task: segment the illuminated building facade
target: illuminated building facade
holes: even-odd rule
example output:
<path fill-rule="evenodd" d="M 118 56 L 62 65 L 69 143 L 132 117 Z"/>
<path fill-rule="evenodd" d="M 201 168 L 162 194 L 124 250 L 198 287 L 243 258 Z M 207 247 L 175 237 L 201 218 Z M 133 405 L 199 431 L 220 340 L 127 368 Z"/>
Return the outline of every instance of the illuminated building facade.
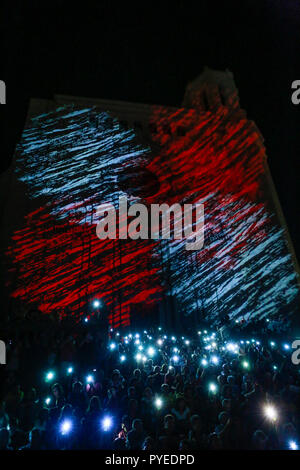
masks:
<path fill-rule="evenodd" d="M 216 72 L 206 69 L 200 77 L 188 85 L 181 108 L 62 96 L 57 96 L 52 100 L 32 100 L 27 121 L 12 167 L 9 191 L 14 197 L 8 199 L 4 212 L 5 230 L 3 236 L 6 265 L 9 270 L 8 282 L 9 302 L 20 301 L 39 308 L 45 315 L 56 311 L 61 315 L 93 315 L 92 303 L 99 298 L 106 307 L 112 327 L 126 326 L 131 322 L 159 321 L 176 329 L 185 324 L 195 325 L 204 320 L 215 324 L 225 313 L 233 320 L 273 317 L 287 324 L 292 315 L 298 311 L 299 294 L 297 261 L 269 171 L 262 136 L 255 125 L 240 107 L 238 94 L 231 72 Z M 96 208 L 107 201 L 115 204 L 121 194 L 146 204 L 203 203 L 205 207 L 205 239 L 203 249 L 191 253 L 184 249 L 184 240 L 99 240 L 96 236 Z"/>

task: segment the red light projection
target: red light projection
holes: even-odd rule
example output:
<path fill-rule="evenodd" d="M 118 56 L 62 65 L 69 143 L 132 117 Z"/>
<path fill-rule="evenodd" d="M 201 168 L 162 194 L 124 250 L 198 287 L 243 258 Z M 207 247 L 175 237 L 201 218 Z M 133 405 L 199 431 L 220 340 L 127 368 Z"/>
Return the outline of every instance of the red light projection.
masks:
<path fill-rule="evenodd" d="M 59 312 L 79 316 L 86 314 L 93 298 L 101 298 L 108 307 L 110 324 L 115 327 L 129 325 L 132 308 L 136 306 L 145 314 L 158 305 L 166 295 L 174 297 L 181 316 L 188 316 L 197 310 L 198 316 L 214 323 L 220 314 L 228 313 L 231 318 L 247 318 L 277 315 L 284 305 L 290 305 L 291 313 L 297 293 L 294 274 L 281 230 L 276 224 L 264 198 L 263 183 L 265 155 L 260 136 L 254 124 L 247 120 L 240 110 L 220 106 L 213 112 L 200 113 L 193 109 L 180 109 L 173 111 L 160 107 L 152 107 L 150 122 L 152 148 L 137 141 L 134 131 L 122 128 L 117 120 L 95 108 L 78 110 L 67 106 L 45 115 L 36 117 L 24 134 L 18 150 L 17 170 L 19 179 L 28 186 L 30 207 L 22 228 L 15 231 L 8 252 L 11 263 L 11 295 L 38 306 L 43 313 Z M 127 187 L 133 202 L 140 198 L 144 204 L 203 203 L 205 208 L 204 248 L 196 252 L 185 251 L 184 242 L 176 240 L 99 240 L 96 235 L 96 208 L 106 202 L 116 203 Z M 147 191 L 147 178 L 154 174 L 151 191 Z M 144 172 L 141 180 L 136 176 L 140 170 Z M 46 201 L 41 208 L 40 200 Z"/>

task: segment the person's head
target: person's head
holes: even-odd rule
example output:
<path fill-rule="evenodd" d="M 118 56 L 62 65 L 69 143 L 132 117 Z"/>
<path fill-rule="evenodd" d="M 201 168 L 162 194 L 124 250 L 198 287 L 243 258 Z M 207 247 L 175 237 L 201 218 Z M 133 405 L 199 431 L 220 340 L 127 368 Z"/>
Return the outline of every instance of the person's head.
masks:
<path fill-rule="evenodd" d="M 8 447 L 10 439 L 10 435 L 9 431 L 5 428 L 1 428 L 0 431 L 0 449 L 4 450 L 5 449 Z"/>
<path fill-rule="evenodd" d="M 141 370 L 139 369 L 135 369 L 133 373 L 133 377 L 138 380 L 140 380 L 141 376 Z"/>
<path fill-rule="evenodd" d="M 229 413 L 231 409 L 232 403 L 231 399 L 225 398 L 222 401 L 222 406 L 223 410 L 227 412 L 228 413 Z"/>
<path fill-rule="evenodd" d="M 283 426 L 282 431 L 285 438 L 286 439 L 290 439 L 295 438 L 296 434 L 297 434 L 296 431 L 295 426 L 292 424 L 294 423 L 288 422 L 290 423 L 285 423 Z"/>
<path fill-rule="evenodd" d="M 161 391 L 163 395 L 168 395 L 170 390 L 170 388 L 168 384 L 162 384 L 161 387 Z"/>
<path fill-rule="evenodd" d="M 197 431 L 202 429 L 202 423 L 201 419 L 199 415 L 193 415 L 192 417 L 191 415 L 190 421 L 191 427 L 193 431 Z"/>
<path fill-rule="evenodd" d="M 88 411 L 91 412 L 99 412 L 101 411 L 101 407 L 100 398 L 97 396 L 92 396 L 90 399 Z"/>
<path fill-rule="evenodd" d="M 226 383 L 227 379 L 228 378 L 224 375 L 220 374 L 217 378 L 217 380 L 220 385 L 224 385 Z"/>
<path fill-rule="evenodd" d="M 151 451 L 153 451 L 155 448 L 155 442 L 153 438 L 149 436 L 147 436 L 144 441 L 142 446 L 142 450 Z"/>
<path fill-rule="evenodd" d="M 52 387 L 52 392 L 56 400 L 57 400 L 62 397 L 63 397 L 63 390 L 62 386 L 58 383 L 55 383 Z"/>
<path fill-rule="evenodd" d="M 158 365 L 154 367 L 154 372 L 155 374 L 159 374 L 160 372 L 160 365 L 159 367 Z"/>
<path fill-rule="evenodd" d="M 121 425 L 123 430 L 129 430 L 130 423 L 130 419 L 128 415 L 124 415 L 122 418 L 122 425 Z"/>
<path fill-rule="evenodd" d="M 130 399 L 136 398 L 136 390 L 134 386 L 129 386 L 127 392 L 129 400 Z"/>
<path fill-rule="evenodd" d="M 132 423 L 132 429 L 136 431 L 136 432 L 140 434 L 141 432 L 142 434 L 143 428 L 143 424 L 141 419 L 134 419 Z"/>
<path fill-rule="evenodd" d="M 153 367 L 153 361 L 152 359 L 148 359 L 146 363 L 145 364 L 148 369 L 152 369 Z"/>
<path fill-rule="evenodd" d="M 168 365 L 164 363 L 161 367 L 161 373 L 166 374 L 168 371 Z"/>
<path fill-rule="evenodd" d="M 72 384 L 72 392 L 77 395 L 81 394 L 83 390 L 83 384 L 81 382 L 77 381 Z"/>
<path fill-rule="evenodd" d="M 170 431 L 172 431 L 175 427 L 175 417 L 173 415 L 169 414 L 167 414 L 164 418 L 164 428 Z"/>
<path fill-rule="evenodd" d="M 146 387 L 144 390 L 144 393 L 143 394 L 145 398 L 149 400 L 152 399 L 153 395 L 152 389 L 150 387 Z"/>
<path fill-rule="evenodd" d="M 218 418 L 219 422 L 221 425 L 225 425 L 229 417 L 228 413 L 225 411 L 221 411 L 223 412 L 219 413 Z"/>
<path fill-rule="evenodd" d="M 263 431 L 261 430 L 256 430 L 253 435 L 252 442 L 253 440 L 253 446 L 255 450 L 265 450 L 267 445 L 267 437 Z"/>
<path fill-rule="evenodd" d="M 121 379 L 120 371 L 116 369 L 116 370 L 113 371 L 112 378 L 112 383 L 115 385 L 119 384 L 119 383 Z"/>

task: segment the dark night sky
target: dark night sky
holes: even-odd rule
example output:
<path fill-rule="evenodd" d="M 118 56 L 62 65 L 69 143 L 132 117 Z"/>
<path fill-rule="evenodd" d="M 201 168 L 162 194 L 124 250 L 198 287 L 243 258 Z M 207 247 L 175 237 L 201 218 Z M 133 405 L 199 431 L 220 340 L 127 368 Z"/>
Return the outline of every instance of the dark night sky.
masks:
<path fill-rule="evenodd" d="M 300 139 L 299 124 L 300 107 L 291 103 L 291 82 L 300 78 L 300 0 L 207 1 L 145 2 L 136 3 L 105 1 L 75 3 L 56 0 L 51 2 L 5 1 L 1 18 L 1 79 L 7 81 L 7 105 L 1 107 L 2 129 L 1 150 L 1 169 L 7 168 L 22 130 L 30 97 L 50 98 L 57 93 L 178 106 L 182 100 L 186 83 L 196 77 L 205 65 L 215 68 L 229 68 L 234 74 L 239 91 L 242 106 L 256 123 L 264 136 L 271 170 L 282 206 L 299 259 L 300 255 L 299 222 L 297 203 L 297 182 L 299 178 Z"/>

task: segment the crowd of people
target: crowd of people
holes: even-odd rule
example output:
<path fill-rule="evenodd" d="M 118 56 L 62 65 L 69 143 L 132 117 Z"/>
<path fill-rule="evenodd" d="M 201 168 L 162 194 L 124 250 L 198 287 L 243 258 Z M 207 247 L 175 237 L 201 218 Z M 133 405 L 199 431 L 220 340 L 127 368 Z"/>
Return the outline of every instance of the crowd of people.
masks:
<path fill-rule="evenodd" d="M 7 364 L 1 366 L 0 450 L 71 449 L 97 449 L 167 451 L 188 451 L 228 449 L 286 449 L 297 450 L 300 445 L 300 368 L 291 362 L 291 339 L 287 340 L 282 332 L 271 331 L 266 328 L 256 332 L 238 324 L 221 332 L 202 325 L 192 334 L 169 332 L 158 326 L 142 331 L 106 328 L 97 318 L 86 318 L 79 322 L 72 321 L 71 317 L 63 320 L 30 312 L 26 318 L 3 326 L 7 348 Z"/>

